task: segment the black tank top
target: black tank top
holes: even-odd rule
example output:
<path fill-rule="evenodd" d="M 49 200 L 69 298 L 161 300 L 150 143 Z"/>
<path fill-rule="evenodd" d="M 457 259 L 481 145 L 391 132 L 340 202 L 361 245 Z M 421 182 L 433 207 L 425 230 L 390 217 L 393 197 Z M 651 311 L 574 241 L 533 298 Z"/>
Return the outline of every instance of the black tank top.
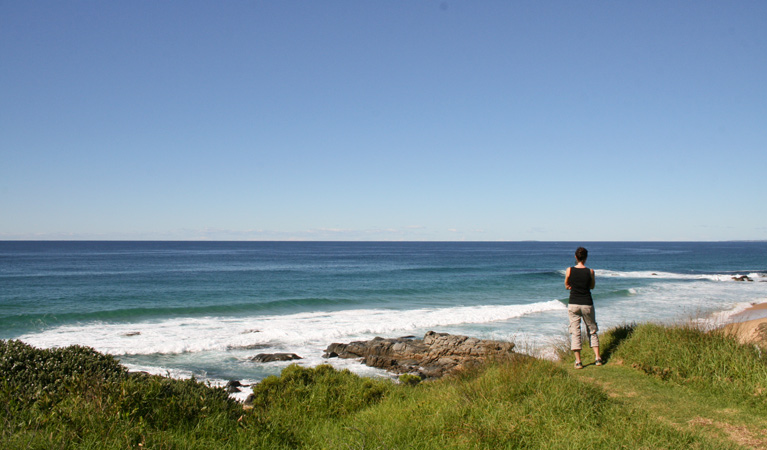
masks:
<path fill-rule="evenodd" d="M 570 271 L 569 282 L 571 287 L 569 299 L 569 304 L 582 305 L 593 305 L 593 301 L 590 289 L 591 283 L 591 270 L 588 268 L 581 268 L 571 267 Z"/>

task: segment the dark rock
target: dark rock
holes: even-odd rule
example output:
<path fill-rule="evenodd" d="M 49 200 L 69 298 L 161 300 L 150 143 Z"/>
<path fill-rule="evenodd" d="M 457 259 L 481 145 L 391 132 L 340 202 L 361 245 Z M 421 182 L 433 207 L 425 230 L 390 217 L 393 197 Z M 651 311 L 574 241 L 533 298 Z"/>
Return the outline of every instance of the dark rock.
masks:
<path fill-rule="evenodd" d="M 229 380 L 225 386 L 225 390 L 229 393 L 234 393 L 241 392 L 240 386 L 241 387 L 246 387 L 246 385 L 243 385 L 240 381 L 236 380 Z"/>
<path fill-rule="evenodd" d="M 377 337 L 369 341 L 357 341 L 346 344 L 332 343 L 325 351 L 324 357 L 359 358 L 366 365 L 383 369 L 398 374 L 414 374 L 426 379 L 434 379 L 468 366 L 481 363 L 490 358 L 507 357 L 513 353 L 514 344 L 510 342 L 487 340 L 430 331 L 421 340 L 408 337 L 386 339 Z"/>
<path fill-rule="evenodd" d="M 741 275 L 743 276 L 734 276 L 733 275 L 732 280 L 739 281 L 753 281 L 751 278 L 745 275 Z"/>
<path fill-rule="evenodd" d="M 131 337 L 140 335 L 142 333 L 135 331 L 133 332 L 129 332 L 122 335 L 126 337 Z"/>
<path fill-rule="evenodd" d="M 293 353 L 262 353 L 250 358 L 251 361 L 265 363 L 269 362 L 282 361 L 289 361 L 293 360 L 304 359 L 303 358 Z"/>

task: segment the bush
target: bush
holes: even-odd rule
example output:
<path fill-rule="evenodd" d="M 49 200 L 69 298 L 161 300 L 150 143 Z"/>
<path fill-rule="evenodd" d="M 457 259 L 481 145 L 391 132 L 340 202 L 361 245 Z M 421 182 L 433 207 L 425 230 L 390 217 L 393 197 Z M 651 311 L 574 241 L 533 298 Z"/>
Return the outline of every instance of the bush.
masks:
<path fill-rule="evenodd" d="M 0 341 L 0 449 L 53 448 L 103 449 L 112 448 L 135 448 L 140 444 L 149 448 L 223 448 L 222 444 L 237 439 L 238 430 L 243 424 L 238 419 L 244 414 L 241 405 L 230 398 L 223 388 L 212 388 L 195 380 L 178 380 L 136 373 L 131 374 L 112 357 L 100 354 L 92 349 L 78 346 L 56 349 L 40 350 L 18 341 Z"/>
<path fill-rule="evenodd" d="M 19 401 L 29 404 L 41 400 L 52 403 L 69 393 L 83 393 L 106 382 L 125 380 L 128 372 L 116 359 L 111 356 L 100 354 L 90 347 L 77 346 L 49 349 L 38 349 L 17 340 L 0 341 L 0 372 L 3 376 L 3 388 L 12 392 Z"/>
<path fill-rule="evenodd" d="M 213 388 L 194 379 L 180 380 L 141 374 L 133 374 L 129 378 L 116 386 L 114 402 L 119 413 L 130 420 L 140 420 L 155 429 L 164 430 L 174 428 L 188 428 L 196 426 L 199 422 L 209 417 L 221 414 L 234 421 L 243 413 L 241 405 L 229 397 L 224 388 Z"/>
<path fill-rule="evenodd" d="M 347 370 L 338 371 L 329 365 L 321 365 L 314 368 L 304 368 L 297 365 L 291 365 L 284 370 L 280 376 L 269 376 L 253 387 L 253 394 L 249 400 L 256 412 L 266 414 L 276 410 L 296 409 L 302 411 L 301 418 L 337 418 L 342 417 L 381 400 L 392 387 L 392 383 L 387 380 L 377 380 L 359 377 Z"/>
<path fill-rule="evenodd" d="M 253 387 L 253 393 L 245 404 L 253 407 L 248 423 L 257 431 L 263 448 L 298 448 L 314 440 L 314 435 L 319 430 L 338 421 L 342 421 L 353 414 L 371 405 L 379 403 L 394 388 L 394 384 L 387 380 L 377 380 L 359 377 L 347 370 L 337 370 L 328 365 L 321 365 L 314 368 L 304 368 L 297 365 L 292 365 L 284 369 L 280 376 L 269 376 Z"/>
<path fill-rule="evenodd" d="M 419 376 L 411 374 L 403 374 L 398 377 L 399 382 L 402 384 L 409 386 L 414 386 L 420 383 L 422 380 Z"/>

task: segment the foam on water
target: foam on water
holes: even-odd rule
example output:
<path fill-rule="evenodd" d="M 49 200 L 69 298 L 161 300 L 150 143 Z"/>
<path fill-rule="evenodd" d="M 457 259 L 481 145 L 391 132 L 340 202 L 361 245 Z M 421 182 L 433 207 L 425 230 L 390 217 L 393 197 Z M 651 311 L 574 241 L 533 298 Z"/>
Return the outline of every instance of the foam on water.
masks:
<path fill-rule="evenodd" d="M 735 303 L 730 309 L 715 312 L 705 317 L 695 319 L 694 322 L 706 330 L 709 330 L 717 328 L 732 321 L 733 317 L 744 312 L 749 308 L 753 306 L 752 302 Z M 763 300 L 767 301 L 767 297 Z"/>
<path fill-rule="evenodd" d="M 68 324 L 21 336 L 18 338 L 32 345 L 48 348 L 77 344 L 90 346 L 101 352 L 114 355 L 165 354 L 259 348 L 288 349 L 309 344 L 326 345 L 340 339 L 351 339 L 374 335 L 391 335 L 426 328 L 460 324 L 487 323 L 506 320 L 539 312 L 565 309 L 561 302 L 554 300 L 528 305 L 494 305 L 430 309 L 426 308 L 408 310 L 374 309 L 348 310 L 234 318 L 226 317 L 177 318 L 151 322 Z"/>
<path fill-rule="evenodd" d="M 685 280 L 703 280 L 716 281 L 735 282 L 737 277 L 746 276 L 752 279 L 764 279 L 767 274 L 756 272 L 752 272 L 745 274 L 734 273 L 720 274 L 691 274 L 675 273 L 656 271 L 624 271 L 602 270 L 595 270 L 596 277 L 613 277 L 624 278 L 647 279 L 662 279 Z"/>

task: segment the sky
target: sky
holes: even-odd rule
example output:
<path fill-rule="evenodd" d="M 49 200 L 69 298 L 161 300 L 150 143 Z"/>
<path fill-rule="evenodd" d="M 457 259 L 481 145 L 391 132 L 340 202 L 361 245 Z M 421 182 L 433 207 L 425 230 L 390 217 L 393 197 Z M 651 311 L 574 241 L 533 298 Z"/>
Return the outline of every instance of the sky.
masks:
<path fill-rule="evenodd" d="M 0 240 L 163 240 L 650 241 L 767 240 L 767 175 L 767 1 L 404 1 L 133 1 L 129 2 L 0 0 Z"/>

